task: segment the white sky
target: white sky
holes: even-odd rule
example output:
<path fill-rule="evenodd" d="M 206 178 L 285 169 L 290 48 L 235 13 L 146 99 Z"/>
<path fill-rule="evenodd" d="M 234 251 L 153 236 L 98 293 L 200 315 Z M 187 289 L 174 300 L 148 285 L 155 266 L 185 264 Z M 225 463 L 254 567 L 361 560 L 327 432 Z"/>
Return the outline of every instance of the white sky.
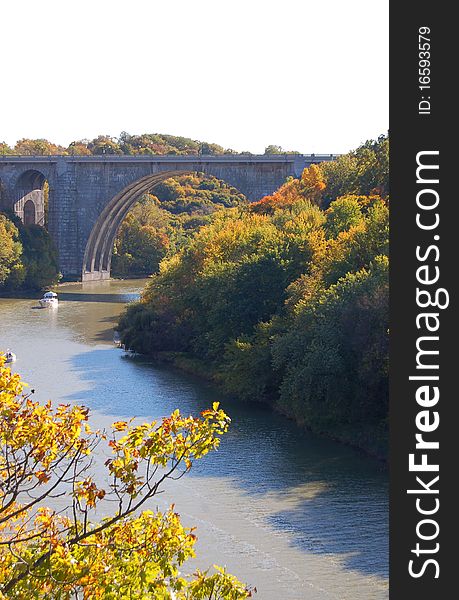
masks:
<path fill-rule="evenodd" d="M 12 144 L 22 137 L 42 138 L 65 145 L 74 140 L 104 134 L 116 136 L 122 131 L 132 133 L 168 133 L 220 144 L 238 150 L 262 152 L 268 143 L 303 152 L 344 152 L 388 130 L 388 0 L 16 0 L 0 3 L 1 72 L 0 140 Z"/>

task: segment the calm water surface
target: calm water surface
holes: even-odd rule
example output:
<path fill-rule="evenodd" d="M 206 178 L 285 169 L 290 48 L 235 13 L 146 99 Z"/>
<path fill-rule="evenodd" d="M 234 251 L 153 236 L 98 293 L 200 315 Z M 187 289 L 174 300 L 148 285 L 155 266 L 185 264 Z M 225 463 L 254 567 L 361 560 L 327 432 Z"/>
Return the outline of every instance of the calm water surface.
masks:
<path fill-rule="evenodd" d="M 259 405 L 249 405 L 224 397 L 212 386 L 175 370 L 155 365 L 145 358 L 130 358 L 113 346 L 113 327 L 125 303 L 135 299 L 144 283 L 140 280 L 62 285 L 59 291 L 60 304 L 58 310 L 39 310 L 34 299 L 0 299 L 0 349 L 10 348 L 19 356 L 14 368 L 33 386 L 40 400 L 83 403 L 91 408 L 94 423 L 105 425 L 117 419 L 134 416 L 146 420 L 169 414 L 175 408 L 194 415 L 217 399 L 234 420 L 218 451 L 197 464 L 190 475 L 176 482 L 168 482 L 164 493 L 155 499 L 155 505 L 162 509 L 173 501 L 185 524 L 198 526 L 198 559 L 186 569 L 206 568 L 214 563 L 226 565 L 230 571 L 257 588 L 259 600 L 384 600 L 388 598 L 387 495 L 387 475 L 376 462 L 348 448 L 303 432 L 287 420 Z"/>

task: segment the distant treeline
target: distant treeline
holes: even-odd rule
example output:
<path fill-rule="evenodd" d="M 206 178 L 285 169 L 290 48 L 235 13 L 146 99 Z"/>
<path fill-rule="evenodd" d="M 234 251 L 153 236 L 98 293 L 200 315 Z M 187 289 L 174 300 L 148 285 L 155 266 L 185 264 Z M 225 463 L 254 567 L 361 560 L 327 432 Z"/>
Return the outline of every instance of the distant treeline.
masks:
<path fill-rule="evenodd" d="M 4 142 L 0 142 L 0 155 L 135 155 L 196 155 L 201 154 L 206 155 L 239 154 L 231 149 L 226 149 L 219 145 L 214 143 L 203 142 L 184 137 L 158 133 L 135 135 L 122 132 L 118 138 L 106 135 L 100 135 L 91 140 L 84 139 L 72 142 L 67 147 L 56 144 L 45 139 L 30 139 L 26 138 L 19 140 L 13 148 Z M 296 152 L 287 151 L 276 145 L 268 145 L 265 150 L 265 154 L 296 153 Z M 242 154 L 251 154 L 249 151 Z"/>
<path fill-rule="evenodd" d="M 242 201 L 200 216 L 206 220 L 174 244 L 167 242 L 158 271 L 144 291 L 141 301 L 128 307 L 118 326 L 123 343 L 131 349 L 169 359 L 189 369 L 211 375 L 229 392 L 243 399 L 267 402 L 312 430 L 357 445 L 381 457 L 386 455 L 388 395 L 388 138 L 383 136 L 332 162 L 306 168 L 300 179 L 289 179 L 278 191 L 251 205 Z M 163 228 L 171 227 L 171 204 Z"/>

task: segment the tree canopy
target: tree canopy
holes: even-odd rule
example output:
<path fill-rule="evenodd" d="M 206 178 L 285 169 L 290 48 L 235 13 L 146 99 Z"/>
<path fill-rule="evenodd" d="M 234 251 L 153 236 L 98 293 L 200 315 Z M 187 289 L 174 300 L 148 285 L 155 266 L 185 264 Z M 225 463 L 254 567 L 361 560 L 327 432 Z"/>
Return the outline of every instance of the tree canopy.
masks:
<path fill-rule="evenodd" d="M 0 154 L 9 155 L 77 155 L 162 155 L 166 154 L 181 155 L 195 155 L 204 154 L 208 155 L 235 154 L 234 150 L 224 148 L 218 144 L 200 141 L 185 137 L 158 133 L 146 133 L 139 135 L 132 135 L 123 131 L 118 137 L 107 135 L 99 135 L 91 140 L 86 139 L 73 141 L 66 147 L 56 144 L 45 139 L 21 139 L 12 148 L 4 142 L 0 142 Z"/>

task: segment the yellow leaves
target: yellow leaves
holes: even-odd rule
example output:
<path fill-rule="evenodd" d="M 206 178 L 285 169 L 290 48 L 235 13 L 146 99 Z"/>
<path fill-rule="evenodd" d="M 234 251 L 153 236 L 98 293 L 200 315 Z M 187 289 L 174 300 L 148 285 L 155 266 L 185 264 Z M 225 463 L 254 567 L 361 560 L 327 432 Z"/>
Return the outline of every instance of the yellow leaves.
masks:
<path fill-rule="evenodd" d="M 9 446 L 13 452 L 23 449 L 40 464 L 37 469 L 41 474 L 37 477 L 40 483 L 46 483 L 45 473 L 59 456 L 66 453 L 72 454 L 78 451 L 87 451 L 89 447 L 88 441 L 81 437 L 82 425 L 87 421 L 88 411 L 85 407 L 61 405 L 54 410 L 50 401 L 43 405 L 22 394 L 23 385 L 18 375 L 12 375 L 9 369 L 5 368 L 2 361 L 0 372 L 0 442 Z M 91 435 L 90 428 L 87 435 Z"/>
<path fill-rule="evenodd" d="M 126 421 L 117 421 L 112 424 L 112 426 L 114 430 L 119 432 L 121 431 L 125 431 L 128 425 Z"/>
<path fill-rule="evenodd" d="M 50 477 L 45 471 L 36 471 L 34 474 L 40 483 L 46 483 L 49 481 Z"/>
<path fill-rule="evenodd" d="M 85 598 L 122 597 L 126 594 L 139 600 L 156 594 L 159 589 L 165 592 L 164 598 L 169 598 L 168 589 L 185 589 L 186 581 L 178 576 L 178 567 L 186 560 L 194 556 L 194 547 L 197 537 L 188 529 L 183 527 L 178 514 L 171 507 L 166 513 L 146 511 L 135 518 L 125 519 L 89 538 L 79 545 L 69 549 L 63 545 L 53 558 L 53 573 L 61 557 L 67 567 L 73 559 L 74 584 L 84 586 Z M 108 594 L 112 590 L 113 596 Z"/>
<path fill-rule="evenodd" d="M 324 175 L 319 165 L 313 164 L 302 172 L 300 188 L 303 196 L 315 203 L 320 202 L 321 197 L 321 193 L 326 187 Z"/>
<path fill-rule="evenodd" d="M 243 584 L 225 570 L 217 565 L 214 565 L 215 573 L 210 576 L 208 571 L 204 572 L 197 570 L 194 576 L 196 578 L 187 585 L 189 595 L 185 597 L 193 599 L 217 598 L 221 600 L 241 600 L 252 596 L 251 591 Z"/>
<path fill-rule="evenodd" d="M 99 489 L 91 478 L 87 478 L 82 481 L 76 482 L 75 487 L 75 496 L 80 500 L 84 500 L 89 508 L 95 508 L 97 501 L 103 499 L 106 494 L 105 490 Z"/>
<path fill-rule="evenodd" d="M 5 367 L 6 356 L 0 352 L 0 409 L 1 413 L 10 409 L 14 409 L 16 405 L 16 397 L 22 393 L 23 389 L 26 384 L 22 382 L 20 376 L 12 373 L 10 368 Z"/>
<path fill-rule="evenodd" d="M 117 490 L 127 494 L 134 499 L 146 485 L 146 472 L 140 473 L 141 467 L 144 472 L 148 464 L 152 468 L 160 467 L 168 470 L 166 476 L 170 475 L 183 463 L 185 470 L 190 470 L 194 460 L 202 457 L 219 446 L 219 435 L 225 433 L 231 420 L 219 407 L 219 403 L 214 403 L 213 408 L 202 413 L 202 419 L 182 416 L 179 410 L 175 410 L 169 417 L 163 418 L 160 422 L 144 423 L 126 430 L 125 435 L 118 439 L 115 437 L 108 442 L 114 456 L 105 463 L 114 479 Z M 120 429 L 124 434 L 124 421 Z"/>
<path fill-rule="evenodd" d="M 46 508 L 40 508 L 37 512 L 35 519 L 35 524 L 40 527 L 40 529 L 48 530 L 52 527 L 53 523 L 53 519 L 54 513 L 50 509 Z"/>

